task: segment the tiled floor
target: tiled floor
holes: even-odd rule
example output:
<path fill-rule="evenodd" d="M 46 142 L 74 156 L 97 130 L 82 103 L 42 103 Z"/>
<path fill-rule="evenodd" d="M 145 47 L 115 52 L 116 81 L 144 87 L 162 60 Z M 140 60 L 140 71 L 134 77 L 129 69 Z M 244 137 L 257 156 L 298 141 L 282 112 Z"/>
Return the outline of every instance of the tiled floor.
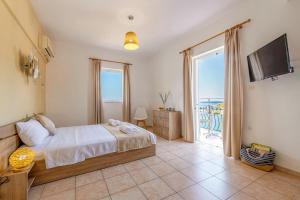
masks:
<path fill-rule="evenodd" d="M 77 176 L 35 187 L 30 190 L 29 197 L 30 200 L 117 200 L 157 200 L 161 199 L 168 200 L 217 200 L 221 199 L 238 200 L 300 200 L 300 179 L 280 172 L 275 171 L 271 173 L 267 173 L 254 169 L 234 160 L 222 157 L 222 149 L 206 144 L 202 144 L 198 143 L 194 144 L 186 143 L 180 140 L 169 142 L 160 138 L 159 137 L 157 147 L 157 156 L 152 157 L 137 161 Z"/>

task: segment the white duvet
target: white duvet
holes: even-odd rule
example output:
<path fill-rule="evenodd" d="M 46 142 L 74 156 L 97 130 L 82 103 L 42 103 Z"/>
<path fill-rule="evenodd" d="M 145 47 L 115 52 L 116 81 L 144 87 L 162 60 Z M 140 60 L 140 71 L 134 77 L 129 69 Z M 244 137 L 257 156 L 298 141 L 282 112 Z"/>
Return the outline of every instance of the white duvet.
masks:
<path fill-rule="evenodd" d="M 94 157 L 110 153 L 116 152 L 116 138 L 100 125 L 90 125 L 86 126 L 77 126 L 73 127 L 57 128 L 54 135 L 49 142 L 45 145 L 44 150 L 46 167 L 49 168 L 77 163 L 83 161 L 88 158 Z"/>
<path fill-rule="evenodd" d="M 36 153 L 38 157 L 37 159 L 45 159 L 46 169 L 77 163 L 83 161 L 88 158 L 99 156 L 111 153 L 117 152 L 117 141 L 115 137 L 106 129 L 100 125 L 88 125 L 84 126 L 77 126 L 71 127 L 57 128 L 54 136 L 49 136 L 43 145 L 31 147 Z M 153 133 L 149 132 L 152 144 L 156 144 L 156 137 Z"/>

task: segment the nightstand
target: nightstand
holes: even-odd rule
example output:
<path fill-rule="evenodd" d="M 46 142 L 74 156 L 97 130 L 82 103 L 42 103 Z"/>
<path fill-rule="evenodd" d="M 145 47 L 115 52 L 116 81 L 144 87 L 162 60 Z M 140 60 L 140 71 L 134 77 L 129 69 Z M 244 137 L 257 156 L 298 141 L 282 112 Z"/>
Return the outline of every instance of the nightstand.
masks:
<path fill-rule="evenodd" d="M 0 199 L 11 200 L 27 200 L 28 198 L 28 193 L 31 186 L 34 181 L 35 177 L 30 177 L 29 174 L 34 165 L 34 161 L 28 168 L 22 171 L 13 171 L 13 170 L 9 168 L 0 176 L 5 178 L 4 180 L 6 179 L 2 185 L 0 185 Z"/>

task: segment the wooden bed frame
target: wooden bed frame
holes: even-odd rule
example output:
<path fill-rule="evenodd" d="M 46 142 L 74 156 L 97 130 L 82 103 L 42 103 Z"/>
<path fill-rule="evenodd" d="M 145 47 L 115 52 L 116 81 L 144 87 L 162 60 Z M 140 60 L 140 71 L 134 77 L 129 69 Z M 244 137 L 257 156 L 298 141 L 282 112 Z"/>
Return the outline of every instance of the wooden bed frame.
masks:
<path fill-rule="evenodd" d="M 46 168 L 44 160 L 37 161 L 34 166 L 30 174 L 30 176 L 36 177 L 35 178 L 33 185 L 38 185 L 57 180 L 93 171 L 121 164 L 155 155 L 155 145 L 146 148 L 134 150 L 118 153 L 113 153 L 87 159 L 85 161 L 70 165 L 58 167 L 47 169 Z"/>
<path fill-rule="evenodd" d="M 44 160 L 36 161 L 34 166 L 29 175 L 35 177 L 33 185 L 38 185 L 54 181 L 73 176 L 97 170 L 116 165 L 121 164 L 155 155 L 156 148 L 155 144 L 151 146 L 146 148 L 128 151 L 126 152 L 106 154 L 106 155 L 90 158 L 82 162 L 70 165 L 46 169 L 45 162 Z M 15 122 L 4 126 L 0 127 L 0 174 L 7 169 L 8 165 L 8 159 L 12 152 L 13 152 L 20 146 L 21 142 L 18 136 L 16 131 Z"/>

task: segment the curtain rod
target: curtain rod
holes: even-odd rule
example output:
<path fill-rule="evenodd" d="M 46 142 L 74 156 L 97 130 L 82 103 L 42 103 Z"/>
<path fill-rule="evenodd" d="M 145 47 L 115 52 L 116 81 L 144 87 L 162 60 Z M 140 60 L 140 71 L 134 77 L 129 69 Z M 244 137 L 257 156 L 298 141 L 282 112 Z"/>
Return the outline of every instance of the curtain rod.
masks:
<path fill-rule="evenodd" d="M 228 29 L 227 29 L 224 31 L 213 36 L 212 36 L 209 38 L 190 47 L 185 49 L 178 53 L 182 54 L 184 51 L 189 50 L 208 41 L 217 37 L 223 34 L 227 31 L 231 29 L 238 28 L 242 28 L 242 24 L 243 25 L 247 23 L 251 22 L 251 19 L 249 19 L 233 26 Z"/>
<path fill-rule="evenodd" d="M 128 63 L 116 61 L 108 60 L 96 58 L 88 58 L 91 60 L 98 60 L 106 62 L 117 63 L 122 64 L 133 65 L 130 63 Z"/>

